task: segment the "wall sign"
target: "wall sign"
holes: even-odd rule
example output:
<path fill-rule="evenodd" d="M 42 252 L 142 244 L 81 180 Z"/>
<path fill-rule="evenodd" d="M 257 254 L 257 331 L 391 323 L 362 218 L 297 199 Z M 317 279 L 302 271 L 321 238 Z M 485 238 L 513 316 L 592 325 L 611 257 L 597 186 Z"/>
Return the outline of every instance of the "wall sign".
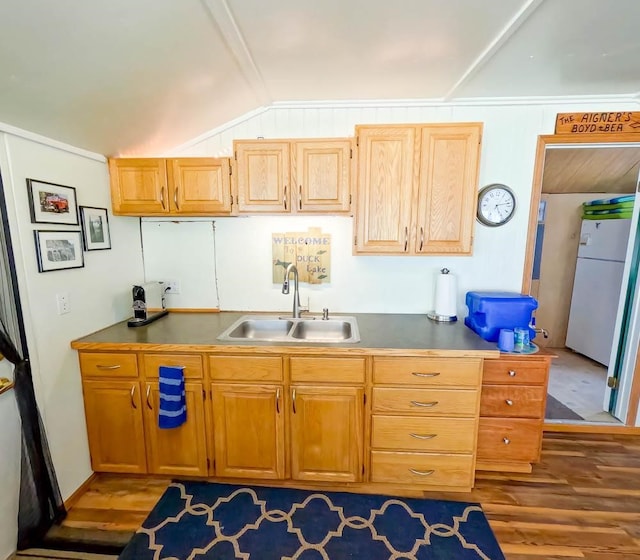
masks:
<path fill-rule="evenodd" d="M 592 112 L 570 113 L 561 113 L 557 114 L 555 130 L 555 134 L 566 133 L 640 133 L 640 112 L 630 112 Z"/>
<path fill-rule="evenodd" d="M 331 235 L 322 233 L 320 228 L 309 228 L 307 232 L 283 233 L 272 233 L 272 273 L 273 283 L 283 283 L 285 268 L 291 263 L 295 263 L 299 274 L 299 281 L 312 284 L 329 283 L 330 279 Z"/>

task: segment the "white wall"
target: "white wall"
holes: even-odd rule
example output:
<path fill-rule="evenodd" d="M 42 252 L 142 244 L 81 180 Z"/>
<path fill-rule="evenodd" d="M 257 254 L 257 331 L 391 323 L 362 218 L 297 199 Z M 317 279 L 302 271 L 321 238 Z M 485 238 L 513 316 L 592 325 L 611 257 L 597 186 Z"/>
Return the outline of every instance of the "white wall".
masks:
<path fill-rule="evenodd" d="M 0 132 L 0 167 L 6 195 L 9 220 L 36 394 L 44 421 L 63 497 L 67 498 L 91 475 L 77 353 L 69 347 L 72 340 L 129 317 L 131 285 L 141 281 L 143 276 L 138 219 L 111 216 L 108 171 L 104 158 L 34 136 Z M 33 230 L 80 230 L 80 226 L 65 226 L 31 223 L 27 194 L 26 177 L 75 187 L 78 205 L 108 208 L 112 250 L 84 252 L 84 268 L 38 273 Z M 57 314 L 56 293 L 69 292 L 71 312 L 62 316 Z M 16 458 L 4 454 L 5 447 L 0 447 L 0 470 Z M 15 512 L 2 509 L 1 527 L 12 520 Z M 3 494 L 17 492 L 13 485 L 5 486 L 3 480 Z"/>
<path fill-rule="evenodd" d="M 20 452 L 20 423 L 15 398 L 13 390 L 0 395 L 0 480 L 2 484 L 0 495 L 0 559 L 6 559 L 16 549 L 18 500 L 19 496 Z M 13 378 L 12 366 L 7 359 L 0 361 L 0 377 Z"/>
<path fill-rule="evenodd" d="M 484 122 L 479 186 L 499 181 L 513 187 L 517 197 L 517 210 L 514 218 L 502 228 L 488 228 L 476 223 L 473 257 L 356 257 L 351 254 L 352 218 L 322 217 L 260 217 L 216 219 L 216 258 L 221 308 L 228 310 L 287 310 L 292 302 L 271 281 L 271 232 L 302 231 L 316 225 L 332 235 L 332 283 L 328 286 L 302 288 L 302 303 L 309 295 L 312 311 L 319 311 L 324 307 L 341 312 L 406 312 L 423 313 L 433 308 L 434 277 L 444 265 L 458 276 L 458 315 L 467 315 L 463 294 L 470 290 L 498 289 L 520 291 L 522 278 L 537 135 L 553 133 L 556 115 L 560 112 L 637 109 L 636 103 L 576 104 L 420 106 L 338 106 L 321 105 L 311 108 L 277 106 L 239 121 L 225 129 L 174 151 L 176 156 L 231 156 L 233 139 L 353 136 L 355 124 L 478 121 Z M 214 252 L 213 239 L 182 246 L 173 252 L 159 252 L 157 248 L 168 247 L 169 235 L 158 228 L 144 233 L 145 249 L 155 247 L 145 258 L 146 273 L 173 275 L 183 286 L 182 294 L 168 298 L 169 307 L 210 307 L 215 286 L 213 280 L 205 284 L 196 282 L 196 278 L 211 277 L 209 257 Z M 188 262 L 189 266 L 172 266 L 171 261 Z M 208 256 L 201 266 L 202 255 Z"/>

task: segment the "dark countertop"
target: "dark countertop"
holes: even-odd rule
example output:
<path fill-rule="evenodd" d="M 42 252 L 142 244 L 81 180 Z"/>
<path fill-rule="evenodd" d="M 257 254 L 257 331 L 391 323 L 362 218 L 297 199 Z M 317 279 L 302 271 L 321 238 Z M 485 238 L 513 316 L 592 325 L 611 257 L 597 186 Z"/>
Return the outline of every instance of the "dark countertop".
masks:
<path fill-rule="evenodd" d="M 485 341 L 460 321 L 452 323 L 435 323 L 422 314 L 337 314 L 332 317 L 344 315 L 357 317 L 361 341 L 357 343 L 318 343 L 262 342 L 252 341 L 232 342 L 216 340 L 218 336 L 237 319 L 244 315 L 257 313 L 244 312 L 190 313 L 169 312 L 171 313 L 146 326 L 130 328 L 126 320 L 71 342 L 72 348 L 80 350 L 176 351 L 221 352 L 246 352 L 250 350 L 266 353 L 277 353 L 282 352 L 312 354 L 374 354 L 382 351 L 386 354 L 426 356 L 498 358 L 500 353 L 495 344 Z"/>

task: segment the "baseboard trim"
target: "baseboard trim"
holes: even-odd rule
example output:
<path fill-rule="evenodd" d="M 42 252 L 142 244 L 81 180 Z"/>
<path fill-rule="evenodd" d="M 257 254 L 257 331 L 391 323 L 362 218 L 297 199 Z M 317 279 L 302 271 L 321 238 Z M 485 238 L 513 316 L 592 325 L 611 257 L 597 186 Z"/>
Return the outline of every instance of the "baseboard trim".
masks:
<path fill-rule="evenodd" d="M 640 435 L 640 427 L 628 426 L 597 424 L 575 424 L 553 423 L 543 423 L 543 432 L 587 433 L 600 434 L 625 435 Z"/>
<path fill-rule="evenodd" d="M 64 501 L 64 506 L 67 511 L 76 504 L 79 499 L 88 489 L 91 484 L 98 475 L 94 472 L 90 476 L 71 496 Z"/>

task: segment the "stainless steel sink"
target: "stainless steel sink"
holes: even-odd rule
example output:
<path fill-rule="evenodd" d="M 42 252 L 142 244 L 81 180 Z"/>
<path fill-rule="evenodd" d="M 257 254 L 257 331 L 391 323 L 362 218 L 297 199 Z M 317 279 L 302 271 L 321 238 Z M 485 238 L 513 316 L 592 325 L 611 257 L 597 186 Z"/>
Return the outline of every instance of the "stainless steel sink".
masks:
<path fill-rule="evenodd" d="M 347 316 L 339 316 L 329 319 L 310 317 L 297 318 L 273 316 L 246 315 L 241 317 L 236 321 L 219 336 L 217 340 L 230 341 L 250 341 L 308 343 L 355 343 L 360 341 L 356 317 Z"/>

